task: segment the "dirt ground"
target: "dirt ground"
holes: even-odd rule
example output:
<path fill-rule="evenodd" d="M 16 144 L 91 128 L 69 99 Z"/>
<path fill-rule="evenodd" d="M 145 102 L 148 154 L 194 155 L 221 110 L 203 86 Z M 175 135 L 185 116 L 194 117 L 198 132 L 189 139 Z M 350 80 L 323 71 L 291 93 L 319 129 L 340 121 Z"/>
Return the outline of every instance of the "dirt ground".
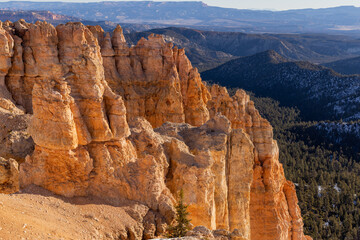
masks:
<path fill-rule="evenodd" d="M 22 239 L 26 240 L 61 239 L 72 239 L 77 240 L 86 239 L 119 239 L 120 234 L 126 234 L 130 230 L 141 231 L 138 222 L 148 210 L 145 206 L 131 202 L 117 207 L 109 205 L 98 199 L 78 197 L 69 199 L 55 195 L 50 192 L 35 186 L 31 186 L 19 193 L 10 195 L 0 194 L 0 240 L 15 240 Z"/>

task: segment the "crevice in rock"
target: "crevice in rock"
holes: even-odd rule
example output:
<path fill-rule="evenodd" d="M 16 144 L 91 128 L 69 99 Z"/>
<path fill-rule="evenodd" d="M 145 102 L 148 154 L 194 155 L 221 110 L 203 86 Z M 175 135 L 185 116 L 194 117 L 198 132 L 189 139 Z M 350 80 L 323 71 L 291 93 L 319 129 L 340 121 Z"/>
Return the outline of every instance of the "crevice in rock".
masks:
<path fill-rule="evenodd" d="M 229 160 L 231 156 L 232 148 L 232 143 L 231 145 L 232 139 L 232 133 L 230 133 L 226 143 L 227 147 L 226 160 L 226 176 L 227 190 L 228 188 L 227 195 L 227 199 L 230 199 L 230 195 L 231 193 L 229 190 L 229 180 L 230 168 L 231 168 Z M 228 209 L 228 222 L 230 223 L 231 216 L 232 214 L 230 210 L 230 205 L 229 203 L 227 207 Z"/>

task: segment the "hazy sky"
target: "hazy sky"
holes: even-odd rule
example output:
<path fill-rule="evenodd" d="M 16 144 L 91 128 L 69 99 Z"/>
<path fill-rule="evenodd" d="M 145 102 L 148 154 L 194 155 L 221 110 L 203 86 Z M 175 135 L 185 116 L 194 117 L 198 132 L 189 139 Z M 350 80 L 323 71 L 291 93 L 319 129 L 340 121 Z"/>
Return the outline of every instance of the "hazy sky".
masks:
<path fill-rule="evenodd" d="M 292 9 L 315 8 L 323 8 L 339 6 L 345 6 L 352 5 L 360 8 L 360 0 L 154 0 L 157 1 L 202 1 L 212 6 L 216 6 L 233 8 L 248 9 L 260 9 L 281 10 Z M 129 1 L 127 0 L 30 0 L 33 1 L 55 1 L 78 2 L 87 2 L 110 1 Z M 8 1 L 12 0 L 0 0 L 0 2 Z M 134 0 L 137 1 L 143 1 L 141 0 Z"/>

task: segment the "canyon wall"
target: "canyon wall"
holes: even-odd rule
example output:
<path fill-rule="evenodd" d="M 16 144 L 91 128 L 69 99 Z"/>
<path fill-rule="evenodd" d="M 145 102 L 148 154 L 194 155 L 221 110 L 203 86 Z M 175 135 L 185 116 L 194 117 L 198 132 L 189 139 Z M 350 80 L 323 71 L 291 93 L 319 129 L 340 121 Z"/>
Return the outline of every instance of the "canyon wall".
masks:
<path fill-rule="evenodd" d="M 1 70 L 4 93 L 1 97 L 19 111 L 16 116 L 31 116 L 31 122 L 23 120 L 36 147 L 20 166 L 20 183 L 22 187 L 35 184 L 64 196 L 95 196 L 106 199 L 114 204 L 128 200 L 134 200 L 147 206 L 149 210 L 143 217 L 144 223 L 142 231 L 136 233 L 135 239 L 150 238 L 164 233 L 166 224 L 171 222 L 174 217 L 174 204 L 179 191 L 183 189 L 193 226 L 202 225 L 210 229 L 223 229 L 236 233 L 236 239 L 307 239 L 302 230 L 303 225 L 294 185 L 285 178 L 282 166 L 278 160 L 278 148 L 269 122 L 262 118 L 244 91 L 238 90 L 234 96 L 230 96 L 226 89 L 217 85 L 209 86 L 202 82 L 197 69 L 193 68 L 184 51 L 167 42 L 160 36 L 150 35 L 148 39 L 141 39 L 136 46 L 127 46 L 120 25 L 110 35 L 97 26 L 85 26 L 80 23 L 69 23 L 55 27 L 45 22 L 30 24 L 23 21 L 4 23 L 0 30 L 0 62 L 4 63 Z"/>

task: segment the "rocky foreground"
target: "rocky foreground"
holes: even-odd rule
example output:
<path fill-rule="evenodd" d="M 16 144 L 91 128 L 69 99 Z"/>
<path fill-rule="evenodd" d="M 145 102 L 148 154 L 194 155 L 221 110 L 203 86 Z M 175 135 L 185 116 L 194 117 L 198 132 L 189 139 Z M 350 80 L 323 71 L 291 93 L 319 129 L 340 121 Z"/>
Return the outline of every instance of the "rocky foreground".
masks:
<path fill-rule="evenodd" d="M 79 197 L 69 198 L 58 196 L 48 191 L 34 185 L 31 185 L 16 194 L 0 194 L 0 240 L 18 240 L 25 239 L 30 240 L 57 239 L 71 239 L 75 240 L 90 239 L 94 240 L 111 239 L 117 240 L 122 239 L 135 239 L 136 232 L 143 232 L 142 222 L 143 218 L 149 209 L 145 206 L 135 202 L 128 201 L 116 206 L 104 203 L 103 200 L 93 197 Z"/>
<path fill-rule="evenodd" d="M 164 234 L 166 227 L 174 218 L 175 197 L 180 189 L 184 189 L 184 197 L 194 226 L 204 226 L 211 230 L 222 229 L 231 233 L 232 239 L 309 239 L 303 232 L 303 224 L 294 185 L 285 178 L 282 166 L 278 160 L 278 148 L 269 123 L 259 115 L 248 95 L 241 90 L 231 97 L 225 88 L 215 85 L 208 87 L 202 82 L 197 69 L 193 68 L 184 51 L 167 42 L 160 36 L 151 35 L 148 39 L 141 39 L 136 46 L 128 47 L 119 25 L 112 34 L 105 34 L 101 28 L 92 26 L 87 27 L 80 23 L 69 23 L 55 27 L 45 22 L 30 24 L 23 21 L 13 22 L 4 22 L 0 29 L 0 82 L 1 86 L 0 115 L 3 120 L 0 133 L 5 147 L 0 154 L 5 158 L 0 163 L 0 190 L 5 193 L 16 192 L 19 184 L 21 189 L 36 185 L 67 198 L 82 197 L 94 197 L 114 206 L 121 206 L 127 201 L 135 202 L 146 209 L 137 220 L 139 230 L 131 232 L 131 236 L 123 235 L 122 239 L 148 239 Z M 17 173 L 17 161 L 21 165 Z"/>

